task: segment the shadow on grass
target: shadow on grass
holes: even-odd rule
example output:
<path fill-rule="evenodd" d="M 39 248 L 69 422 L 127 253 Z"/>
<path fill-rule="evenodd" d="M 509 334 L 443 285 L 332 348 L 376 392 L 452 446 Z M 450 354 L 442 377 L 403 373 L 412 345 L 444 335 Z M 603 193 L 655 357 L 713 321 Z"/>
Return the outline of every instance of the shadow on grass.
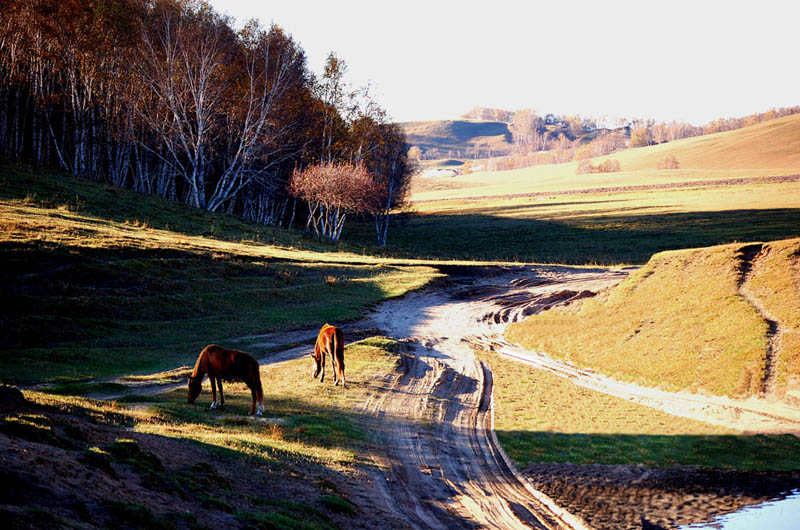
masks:
<path fill-rule="evenodd" d="M 800 236 L 800 209 L 785 208 L 764 210 L 756 209 L 648 215 L 610 215 L 574 218 L 569 220 L 552 221 L 507 218 L 483 214 L 435 214 L 410 216 L 401 228 L 393 230 L 389 238 L 389 250 L 417 257 L 532 261 L 541 263 L 592 264 L 644 263 L 655 253 L 666 250 L 701 247 L 738 241 L 768 241 Z M 345 228 L 348 236 L 364 240 L 371 235 L 367 223 L 354 223 Z"/>
<path fill-rule="evenodd" d="M 359 317 L 365 308 L 388 296 L 376 281 L 351 281 L 377 278 L 389 269 L 373 266 L 276 262 L 236 256 L 162 249 L 61 247 L 52 248 L 34 243 L 0 243 L 0 334 L 0 360 L 5 364 L 0 380 L 10 383 L 28 383 L 48 381 L 77 381 L 120 374 L 163 370 L 192 362 L 203 346 L 229 338 L 320 325 L 326 321 L 344 321 Z"/>
<path fill-rule="evenodd" d="M 0 161 L 0 199 L 19 200 L 49 208 L 63 207 L 78 213 L 101 218 L 97 223 L 131 223 L 191 236 L 202 236 L 231 241 L 251 240 L 259 243 L 311 249 L 318 252 L 335 252 L 348 249 L 342 244 L 336 246 L 301 238 L 299 231 L 269 226 L 247 223 L 231 215 L 206 211 L 156 196 L 151 196 L 55 171 L 44 170 L 21 164 L 16 164 Z"/>
<path fill-rule="evenodd" d="M 787 471 L 800 470 L 800 439 L 791 435 L 663 435 L 597 434 L 569 434 L 553 432 L 513 431 L 496 431 L 499 441 L 510 457 L 522 468 L 533 462 L 549 462 L 578 464 L 637 465 L 653 468 L 667 468 L 671 466 L 696 466 L 729 469 Z"/>

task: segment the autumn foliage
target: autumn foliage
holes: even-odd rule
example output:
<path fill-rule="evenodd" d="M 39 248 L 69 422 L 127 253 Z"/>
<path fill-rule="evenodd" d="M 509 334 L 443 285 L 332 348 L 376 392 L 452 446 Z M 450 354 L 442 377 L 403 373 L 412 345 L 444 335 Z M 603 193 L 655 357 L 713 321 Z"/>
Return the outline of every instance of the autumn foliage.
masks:
<path fill-rule="evenodd" d="M 365 168 L 344 171 L 349 177 L 369 172 L 383 187 L 369 187 L 383 202 L 383 211 L 377 219 L 385 228 L 377 234 L 385 240 L 388 211 L 400 201 L 412 168 L 406 163 L 405 137 L 365 89 L 354 89 L 345 81 L 346 63 L 332 53 L 320 78 L 308 71 L 304 51 L 288 32 L 275 25 L 264 27 L 254 20 L 239 25 L 201 0 L 3 0 L 0 18 L 0 157 L 60 168 L 66 172 L 210 210 L 236 214 L 252 222 L 291 226 L 294 219 L 331 202 L 302 203 L 306 195 L 288 193 L 293 169 L 323 164 L 325 177 L 343 161 L 359 161 Z M 333 206 L 335 212 L 361 211 L 360 207 L 340 201 Z M 341 214 L 336 220 L 326 236 L 339 236 Z"/>
<path fill-rule="evenodd" d="M 289 191 L 292 195 L 305 200 L 309 206 L 309 214 L 306 226 L 306 232 L 313 231 L 315 236 L 334 242 L 339 240 L 346 216 L 351 213 L 373 213 L 382 201 L 382 189 L 366 168 L 360 164 L 338 163 L 332 162 L 310 166 L 302 170 L 295 170 L 290 178 Z"/>

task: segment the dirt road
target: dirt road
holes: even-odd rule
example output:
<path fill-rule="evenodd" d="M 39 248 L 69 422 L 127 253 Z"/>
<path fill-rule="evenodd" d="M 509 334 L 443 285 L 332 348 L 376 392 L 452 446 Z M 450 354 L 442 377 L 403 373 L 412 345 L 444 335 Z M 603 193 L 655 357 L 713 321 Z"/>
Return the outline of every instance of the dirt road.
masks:
<path fill-rule="evenodd" d="M 401 377 L 394 381 L 391 391 L 376 396 L 363 405 L 386 440 L 386 454 L 372 478 L 388 510 L 415 528 L 465 528 L 473 526 L 503 528 L 583 528 L 585 523 L 555 506 L 551 500 L 531 488 L 513 469 L 499 447 L 492 431 L 491 372 L 477 361 L 472 350 L 477 347 L 493 350 L 514 359 L 568 378 L 576 384 L 621 397 L 676 414 L 747 431 L 800 433 L 800 417 L 797 410 L 785 409 L 782 405 L 753 399 L 745 401 L 665 392 L 616 381 L 508 343 L 501 337 L 506 324 L 557 305 L 592 295 L 623 280 L 628 271 L 620 270 L 542 267 L 481 271 L 472 276 L 454 277 L 450 287 L 416 293 L 381 305 L 370 318 L 370 324 L 408 345 Z"/>
<path fill-rule="evenodd" d="M 385 453 L 372 478 L 388 508 L 414 528 L 471 528 L 475 526 L 501 528 L 587 528 L 583 522 L 556 506 L 550 499 L 533 489 L 515 473 L 499 447 L 492 429 L 492 373 L 477 361 L 473 352 L 474 345 L 497 339 L 505 322 L 530 313 L 530 289 L 539 287 L 552 304 L 583 296 L 620 281 L 626 275 L 623 271 L 551 269 L 492 270 L 492 277 L 454 277 L 451 287 L 412 294 L 402 299 L 383 304 L 371 317 L 371 324 L 406 343 L 409 352 L 404 357 L 403 372 L 389 392 L 375 396 L 363 406 L 387 441 Z"/>

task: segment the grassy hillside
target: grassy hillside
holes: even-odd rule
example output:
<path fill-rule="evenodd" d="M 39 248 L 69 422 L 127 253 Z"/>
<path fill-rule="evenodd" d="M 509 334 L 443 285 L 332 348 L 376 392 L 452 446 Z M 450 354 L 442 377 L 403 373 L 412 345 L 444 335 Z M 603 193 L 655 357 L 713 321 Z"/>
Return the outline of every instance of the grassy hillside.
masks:
<path fill-rule="evenodd" d="M 800 239 L 763 244 L 764 251 L 771 259 L 759 258 L 757 268 L 749 252 L 757 246 L 738 244 L 659 253 L 606 296 L 586 300 L 561 310 L 548 311 L 511 326 L 506 331 L 507 338 L 522 345 L 618 378 L 673 390 L 685 389 L 741 397 L 760 394 L 769 370 L 769 326 L 764 316 L 743 296 L 740 287 L 745 280 L 745 271 L 753 268 L 753 283 L 759 286 L 756 296 L 773 308 L 772 313 L 790 332 L 786 346 L 774 354 L 774 368 L 779 382 L 776 391 L 780 396 L 786 392 L 789 375 L 797 376 L 797 350 L 792 346 L 797 330 L 796 308 L 800 307 L 800 277 L 797 273 L 800 253 Z M 770 294 L 781 291 L 781 298 L 769 299 Z"/>
<path fill-rule="evenodd" d="M 721 170 L 758 169 L 797 171 L 800 165 L 800 115 L 791 115 L 736 130 L 691 138 L 663 144 L 616 153 L 610 156 L 620 161 L 624 170 L 637 171 L 655 169 L 663 158 L 668 155 L 674 155 L 682 168 Z"/>
<path fill-rule="evenodd" d="M 160 370 L 192 362 L 203 345 L 277 330 L 319 326 L 326 321 L 339 322 L 360 317 L 371 304 L 426 284 L 439 273 L 428 267 L 398 264 L 354 253 L 355 247 L 332 247 L 301 239 L 296 232 L 246 224 L 230 216 L 209 213 L 154 198 L 55 174 L 43 174 L 19 167 L 0 166 L 0 288 L 4 302 L 0 315 L 2 334 L 0 381 L 18 383 L 92 378 L 132 372 Z M 238 347 L 249 349 L 246 341 Z"/>
<path fill-rule="evenodd" d="M 444 120 L 436 121 L 405 122 L 400 124 L 406 134 L 408 144 L 418 146 L 424 151 L 438 148 L 442 156 L 447 156 L 447 150 L 460 151 L 462 157 L 466 157 L 469 150 L 475 146 L 481 146 L 486 149 L 502 153 L 508 152 L 512 146 L 511 134 L 506 123 L 502 122 L 471 120 Z"/>
<path fill-rule="evenodd" d="M 618 152 L 598 159 L 612 158 L 620 162 L 622 171 L 618 173 L 577 175 L 577 162 L 490 173 L 482 172 L 445 179 L 417 179 L 412 188 L 412 200 L 432 200 L 609 187 L 667 183 L 679 181 L 714 180 L 731 178 L 799 174 L 800 167 L 800 115 L 793 115 L 736 130 Z M 674 155 L 680 164 L 680 170 L 659 170 L 658 165 L 667 155 Z"/>

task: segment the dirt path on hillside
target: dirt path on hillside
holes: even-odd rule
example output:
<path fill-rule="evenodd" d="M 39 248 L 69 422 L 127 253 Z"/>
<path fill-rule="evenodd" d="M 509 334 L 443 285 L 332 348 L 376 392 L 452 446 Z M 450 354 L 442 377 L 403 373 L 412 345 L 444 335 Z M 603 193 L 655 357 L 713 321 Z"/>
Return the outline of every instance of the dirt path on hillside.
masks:
<path fill-rule="evenodd" d="M 774 395 L 777 375 L 777 364 L 781 354 L 783 329 L 778 320 L 773 317 L 761 301 L 753 294 L 750 283 L 760 266 L 767 250 L 762 244 L 754 244 L 743 247 L 740 251 L 742 255 L 742 274 L 739 284 L 739 292 L 754 308 L 768 324 L 768 331 L 767 336 L 768 340 L 765 364 L 765 371 L 760 386 L 761 396 L 767 398 Z"/>

